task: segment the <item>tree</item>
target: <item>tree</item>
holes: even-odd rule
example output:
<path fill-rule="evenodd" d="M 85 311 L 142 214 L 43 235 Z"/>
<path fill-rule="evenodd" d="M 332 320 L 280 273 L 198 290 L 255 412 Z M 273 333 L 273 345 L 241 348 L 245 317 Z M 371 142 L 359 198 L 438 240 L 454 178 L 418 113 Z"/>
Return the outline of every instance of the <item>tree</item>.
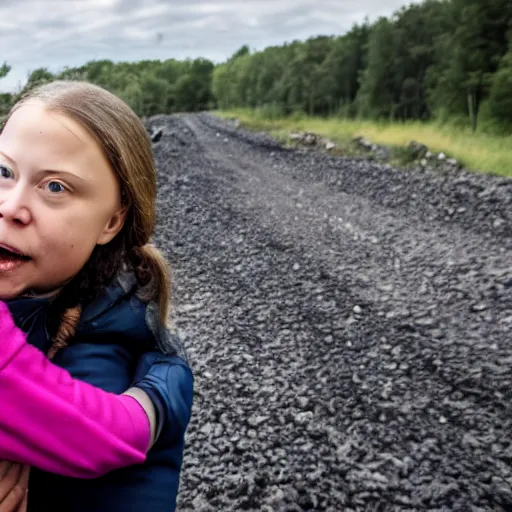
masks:
<path fill-rule="evenodd" d="M 11 68 L 8 64 L 4 62 L 0 67 L 0 79 L 5 77 L 10 72 Z"/>
<path fill-rule="evenodd" d="M 453 114 L 465 114 L 470 117 L 473 130 L 477 130 L 480 108 L 484 100 L 488 97 L 493 75 L 497 70 L 502 58 L 507 51 L 508 34 L 512 17 L 512 3 L 508 0 L 453 0 L 447 4 L 453 22 L 453 31 L 445 33 L 438 43 L 438 58 L 435 70 L 440 77 L 436 80 L 431 80 L 435 83 L 431 96 L 435 108 L 442 108 Z"/>
<path fill-rule="evenodd" d="M 360 77 L 364 69 L 366 57 L 366 49 L 369 33 L 369 25 L 366 21 L 362 26 L 355 25 L 348 33 L 333 40 L 331 48 L 322 65 L 324 78 L 321 86 L 322 93 L 329 103 L 329 113 L 342 108 L 345 115 L 353 111 L 351 106 L 356 98 L 359 89 Z"/>
<path fill-rule="evenodd" d="M 512 126 L 512 41 L 512 37 L 508 53 L 502 58 L 499 69 L 492 79 L 489 103 L 490 114 L 500 123 L 507 126 L 510 130 Z"/>
<path fill-rule="evenodd" d="M 55 79 L 55 76 L 49 71 L 45 68 L 38 68 L 30 73 L 26 84 L 24 88 L 26 91 L 31 89 L 37 86 L 51 81 Z"/>
<path fill-rule="evenodd" d="M 122 99 L 140 116 L 144 115 L 144 94 L 141 86 L 138 81 L 133 81 L 127 85 L 126 88 L 118 92 L 119 97 Z"/>
<path fill-rule="evenodd" d="M 160 114 L 166 112 L 168 85 L 165 81 L 152 74 L 148 73 L 141 77 L 140 86 L 142 93 L 142 105 L 141 114 L 145 116 L 150 116 Z M 133 89 L 129 94 L 134 94 Z M 126 87 L 131 86 L 128 83 Z"/>
<path fill-rule="evenodd" d="M 0 130 L 3 126 L 3 122 L 2 118 L 7 115 L 11 107 L 12 103 L 12 95 L 8 93 L 0 93 Z M 0 67 L 0 79 L 4 77 L 9 73 L 11 68 L 7 63 L 3 63 Z"/>
<path fill-rule="evenodd" d="M 236 51 L 232 56 L 229 61 L 234 61 L 239 58 L 250 54 L 250 49 L 248 45 L 244 45 Z"/>
<path fill-rule="evenodd" d="M 396 96 L 394 58 L 394 43 L 393 24 L 386 18 L 380 18 L 372 28 L 368 43 L 368 62 L 362 76 L 361 85 L 357 96 L 358 110 L 361 116 L 379 118 L 393 118 L 396 105 Z"/>
<path fill-rule="evenodd" d="M 358 103 L 360 113 L 372 117 L 407 119 L 428 118 L 431 114 L 428 103 L 426 80 L 429 70 L 436 60 L 435 43 L 447 28 L 446 16 L 447 10 L 446 3 L 430 0 L 420 4 L 412 4 L 397 11 L 391 19 L 381 18 L 371 29 L 368 45 L 367 65 L 363 74 Z"/>

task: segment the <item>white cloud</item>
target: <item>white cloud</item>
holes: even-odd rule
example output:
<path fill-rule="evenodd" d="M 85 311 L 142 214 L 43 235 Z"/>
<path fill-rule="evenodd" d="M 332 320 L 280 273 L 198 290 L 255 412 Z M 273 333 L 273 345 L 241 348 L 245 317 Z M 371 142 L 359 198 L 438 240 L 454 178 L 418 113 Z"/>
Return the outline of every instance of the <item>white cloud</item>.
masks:
<path fill-rule="evenodd" d="M 66 65 L 76 66 L 95 59 L 129 60 L 204 57 L 217 62 L 225 59 L 245 43 L 256 49 L 314 35 L 344 33 L 356 22 L 362 22 L 367 13 L 372 20 L 381 15 L 388 15 L 410 1 L 394 0 L 189 0 L 185 3 L 177 0 L 2 0 L 0 4 L 0 64 L 4 60 L 12 66 L 12 72 L 0 82 L 0 91 L 13 90 L 20 82 L 24 82 L 29 72 L 39 67 L 46 67 L 55 73 Z"/>

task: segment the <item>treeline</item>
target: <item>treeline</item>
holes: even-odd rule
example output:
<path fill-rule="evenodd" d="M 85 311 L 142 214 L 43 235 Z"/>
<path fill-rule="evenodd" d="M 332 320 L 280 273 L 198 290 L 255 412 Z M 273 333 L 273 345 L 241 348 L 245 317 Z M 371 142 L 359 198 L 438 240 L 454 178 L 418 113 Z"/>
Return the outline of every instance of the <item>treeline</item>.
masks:
<path fill-rule="evenodd" d="M 393 120 L 426 119 L 444 115 L 470 118 L 475 128 L 480 114 L 496 123 L 512 126 L 512 0 L 454 0 L 448 1 L 428 0 L 421 4 L 413 4 L 398 11 L 390 18 L 381 18 L 373 24 L 365 23 L 355 27 L 348 33 L 339 37 L 318 37 L 252 53 L 245 47 L 214 71 L 213 92 L 220 106 L 225 109 L 236 107 L 262 107 L 281 115 L 303 112 L 312 115 L 329 115 L 336 114 Z"/>
<path fill-rule="evenodd" d="M 403 8 L 390 17 L 354 26 L 348 33 L 341 36 L 318 36 L 305 41 L 297 41 L 255 52 L 244 46 L 225 62 L 216 66 L 206 59 L 182 61 L 173 60 L 115 64 L 109 61 L 91 62 L 80 68 L 70 68 L 55 76 L 44 69 L 33 71 L 25 89 L 43 81 L 58 78 L 80 78 L 102 85 L 125 99 L 139 115 L 201 110 L 218 107 L 228 109 L 243 107 L 264 109 L 270 114 L 278 116 L 300 113 L 323 116 L 332 115 L 393 120 L 427 119 L 447 117 L 469 121 L 476 131 L 478 123 L 512 131 L 512 0 L 427 0 Z M 0 109 L 14 99 L 4 94 L 0 99 Z"/>
<path fill-rule="evenodd" d="M 193 60 L 180 61 L 173 59 L 163 61 L 149 60 L 132 63 L 123 62 L 117 63 L 108 60 L 92 61 L 80 67 L 66 69 L 54 75 L 45 68 L 37 69 L 30 73 L 27 82 L 21 90 L 13 94 L 0 94 L 0 115 L 5 114 L 11 104 L 36 85 L 59 79 L 66 80 L 85 80 L 101 86 L 115 93 L 123 99 L 141 116 L 147 116 L 184 111 L 194 111 L 210 109 L 214 104 L 212 93 L 212 76 L 214 65 L 210 60 L 200 58 Z M 9 65 L 0 68 L 0 77 L 10 72 Z"/>

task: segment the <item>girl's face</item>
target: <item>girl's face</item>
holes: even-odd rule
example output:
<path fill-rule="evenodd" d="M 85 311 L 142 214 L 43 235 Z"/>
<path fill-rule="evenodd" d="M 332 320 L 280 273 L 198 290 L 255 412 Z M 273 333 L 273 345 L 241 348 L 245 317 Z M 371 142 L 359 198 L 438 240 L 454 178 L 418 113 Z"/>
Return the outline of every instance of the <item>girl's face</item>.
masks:
<path fill-rule="evenodd" d="M 42 102 L 33 100 L 22 106 L 12 114 L 0 136 L 0 299 L 12 298 L 28 291 L 40 294 L 57 290 L 81 270 L 96 245 L 108 243 L 122 229 L 125 213 L 121 206 L 118 181 L 99 145 L 91 134 L 79 124 L 66 116 L 48 111 Z"/>

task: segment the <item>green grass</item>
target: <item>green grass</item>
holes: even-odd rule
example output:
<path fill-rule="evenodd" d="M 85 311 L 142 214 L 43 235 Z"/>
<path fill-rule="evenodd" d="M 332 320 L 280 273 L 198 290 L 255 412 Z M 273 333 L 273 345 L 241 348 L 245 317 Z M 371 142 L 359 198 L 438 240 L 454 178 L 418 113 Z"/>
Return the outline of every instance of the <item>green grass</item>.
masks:
<path fill-rule="evenodd" d="M 423 143 L 433 152 L 444 152 L 448 157 L 456 159 L 470 170 L 512 177 L 512 135 L 503 136 L 478 133 L 473 134 L 470 129 L 436 122 L 423 123 L 419 122 L 391 123 L 351 120 L 336 118 L 326 119 L 302 116 L 270 119 L 254 111 L 246 109 L 229 111 L 216 111 L 216 115 L 226 118 L 237 118 L 246 129 L 257 131 L 264 131 L 285 142 L 292 131 L 307 131 L 329 138 L 343 147 L 348 147 L 349 142 L 356 136 L 364 136 L 374 143 L 399 148 L 405 147 L 413 140 Z"/>

